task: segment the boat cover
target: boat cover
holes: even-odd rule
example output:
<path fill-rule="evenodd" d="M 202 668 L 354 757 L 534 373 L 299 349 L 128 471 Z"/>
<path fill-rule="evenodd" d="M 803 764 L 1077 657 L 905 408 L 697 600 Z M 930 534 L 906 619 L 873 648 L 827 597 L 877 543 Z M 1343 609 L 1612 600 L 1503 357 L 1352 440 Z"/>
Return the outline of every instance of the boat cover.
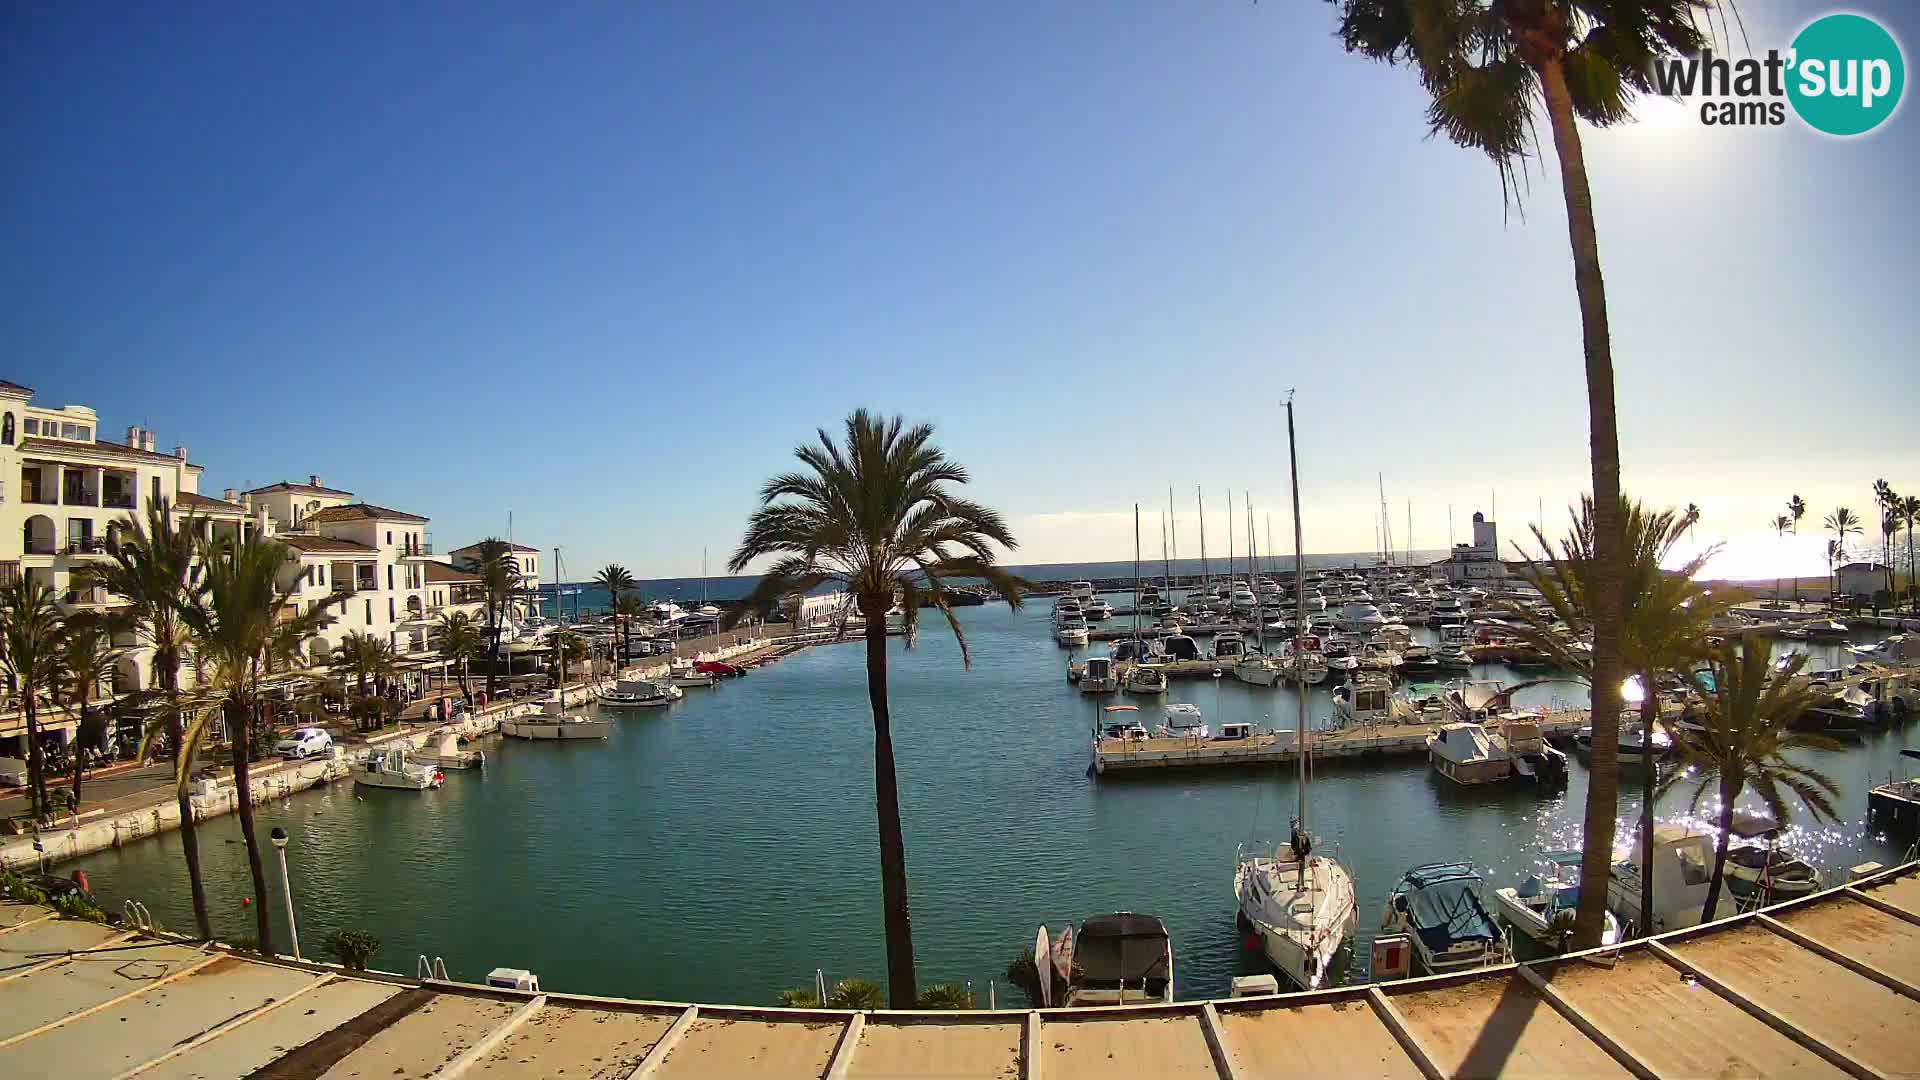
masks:
<path fill-rule="evenodd" d="M 1468 863 L 1441 863 L 1415 867 L 1406 874 L 1401 886 L 1409 923 L 1431 952 L 1441 952 L 1461 941 L 1496 941 L 1500 936 L 1492 918 L 1482 905 L 1477 890 L 1481 879 Z"/>
<path fill-rule="evenodd" d="M 1091 988 L 1117 988 L 1123 980 L 1129 988 L 1144 987 L 1148 992 L 1158 993 L 1168 978 L 1168 934 L 1163 922 L 1155 916 L 1129 913 L 1116 913 L 1089 918 L 1081 927 L 1075 939 L 1073 961 L 1080 970 L 1079 984 Z"/>

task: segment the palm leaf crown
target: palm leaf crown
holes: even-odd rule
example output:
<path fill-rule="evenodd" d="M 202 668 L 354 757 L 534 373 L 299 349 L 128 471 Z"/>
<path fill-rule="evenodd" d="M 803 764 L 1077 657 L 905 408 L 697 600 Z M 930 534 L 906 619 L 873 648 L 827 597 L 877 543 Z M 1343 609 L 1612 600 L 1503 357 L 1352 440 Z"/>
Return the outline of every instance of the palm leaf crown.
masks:
<path fill-rule="evenodd" d="M 968 482 L 968 472 L 932 443 L 934 429 L 925 423 L 908 427 L 900 417 L 880 418 L 861 408 L 848 417 L 843 444 L 821 428 L 817 442 L 796 447 L 795 456 L 807 469 L 773 477 L 762 487 L 761 502 L 728 566 L 737 574 L 757 559 L 777 555 L 751 594 L 725 620 L 729 628 L 750 613 L 767 614 L 787 599 L 832 583 L 858 599 L 864 617 L 882 619 L 897 595 L 911 626 L 921 606 L 934 606 L 944 614 L 961 645 L 963 661 L 970 665 L 971 654 L 948 600 L 946 581 L 953 578 L 980 579 L 1017 608 L 1025 583 L 995 564 L 996 548 L 1012 550 L 1018 545 L 998 511 L 959 496 L 953 489 Z"/>

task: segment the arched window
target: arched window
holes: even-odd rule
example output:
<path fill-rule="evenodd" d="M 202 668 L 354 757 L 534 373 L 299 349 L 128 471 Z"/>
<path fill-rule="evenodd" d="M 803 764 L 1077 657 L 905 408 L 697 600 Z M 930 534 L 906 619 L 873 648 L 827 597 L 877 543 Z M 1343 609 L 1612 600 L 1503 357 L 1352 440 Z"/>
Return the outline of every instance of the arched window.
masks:
<path fill-rule="evenodd" d="M 15 441 L 15 415 L 8 411 L 0 421 L 0 444 L 13 445 Z"/>

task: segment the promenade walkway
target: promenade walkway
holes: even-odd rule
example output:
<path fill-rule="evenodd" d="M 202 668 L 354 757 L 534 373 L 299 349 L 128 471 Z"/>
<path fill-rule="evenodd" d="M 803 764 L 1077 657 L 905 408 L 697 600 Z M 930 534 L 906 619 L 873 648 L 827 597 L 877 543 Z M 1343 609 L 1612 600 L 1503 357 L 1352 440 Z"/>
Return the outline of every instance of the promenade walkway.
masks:
<path fill-rule="evenodd" d="M 1109 1009 L 953 1012 L 855 1012 L 698 1005 L 502 990 L 259 958 L 184 941 L 55 918 L 48 909 L 0 903 L 0 1075 L 8 1077 L 496 1078 L 907 1077 L 1370 1077 L 1884 1077 L 1920 1075 L 1920 863 L 1758 913 L 1578 956 L 1448 976 L 1311 993 Z"/>

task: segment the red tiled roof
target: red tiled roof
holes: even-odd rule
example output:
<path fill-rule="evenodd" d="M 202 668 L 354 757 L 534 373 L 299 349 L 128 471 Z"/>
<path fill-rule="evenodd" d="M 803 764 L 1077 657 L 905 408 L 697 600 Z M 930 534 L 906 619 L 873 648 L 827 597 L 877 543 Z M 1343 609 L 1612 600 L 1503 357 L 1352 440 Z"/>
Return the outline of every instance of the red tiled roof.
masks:
<path fill-rule="evenodd" d="M 361 554 L 377 554 L 376 548 L 355 541 L 330 537 L 299 534 L 282 534 L 275 538 L 297 550 L 307 553 L 324 553 L 347 552 Z"/>
<path fill-rule="evenodd" d="M 191 492 L 181 492 L 178 497 L 177 507 L 220 513 L 228 513 L 244 515 L 248 513 L 247 507 Z"/>
<path fill-rule="evenodd" d="M 256 494 L 281 491 L 304 494 L 312 494 L 351 497 L 353 493 L 346 491 L 315 485 L 280 482 L 270 485 L 250 490 L 245 494 Z"/>
<path fill-rule="evenodd" d="M 428 522 L 428 518 L 365 503 L 358 503 L 342 506 L 324 508 L 306 516 L 305 523 L 327 523 L 369 520 L 406 521 Z"/>
<path fill-rule="evenodd" d="M 429 560 L 426 564 L 426 581 L 433 583 L 463 583 L 472 582 L 477 583 L 480 579 L 475 573 L 443 563 Z"/>
<path fill-rule="evenodd" d="M 98 440 L 90 444 L 35 436 L 29 436 L 21 439 L 19 447 L 22 452 L 34 450 L 97 452 L 114 456 L 134 458 L 141 460 L 178 463 L 182 460 L 173 455 L 143 450 L 120 443 Z M 190 468 L 201 469 L 200 465 L 188 463 Z"/>
<path fill-rule="evenodd" d="M 506 549 L 512 551 L 538 554 L 540 549 L 520 544 L 503 542 Z M 480 547 L 481 542 L 477 542 L 454 550 L 456 553 L 466 552 L 476 550 Z"/>
<path fill-rule="evenodd" d="M 6 380 L 0 379 L 0 389 L 7 390 L 17 391 L 31 394 L 33 391 L 28 387 Z"/>

